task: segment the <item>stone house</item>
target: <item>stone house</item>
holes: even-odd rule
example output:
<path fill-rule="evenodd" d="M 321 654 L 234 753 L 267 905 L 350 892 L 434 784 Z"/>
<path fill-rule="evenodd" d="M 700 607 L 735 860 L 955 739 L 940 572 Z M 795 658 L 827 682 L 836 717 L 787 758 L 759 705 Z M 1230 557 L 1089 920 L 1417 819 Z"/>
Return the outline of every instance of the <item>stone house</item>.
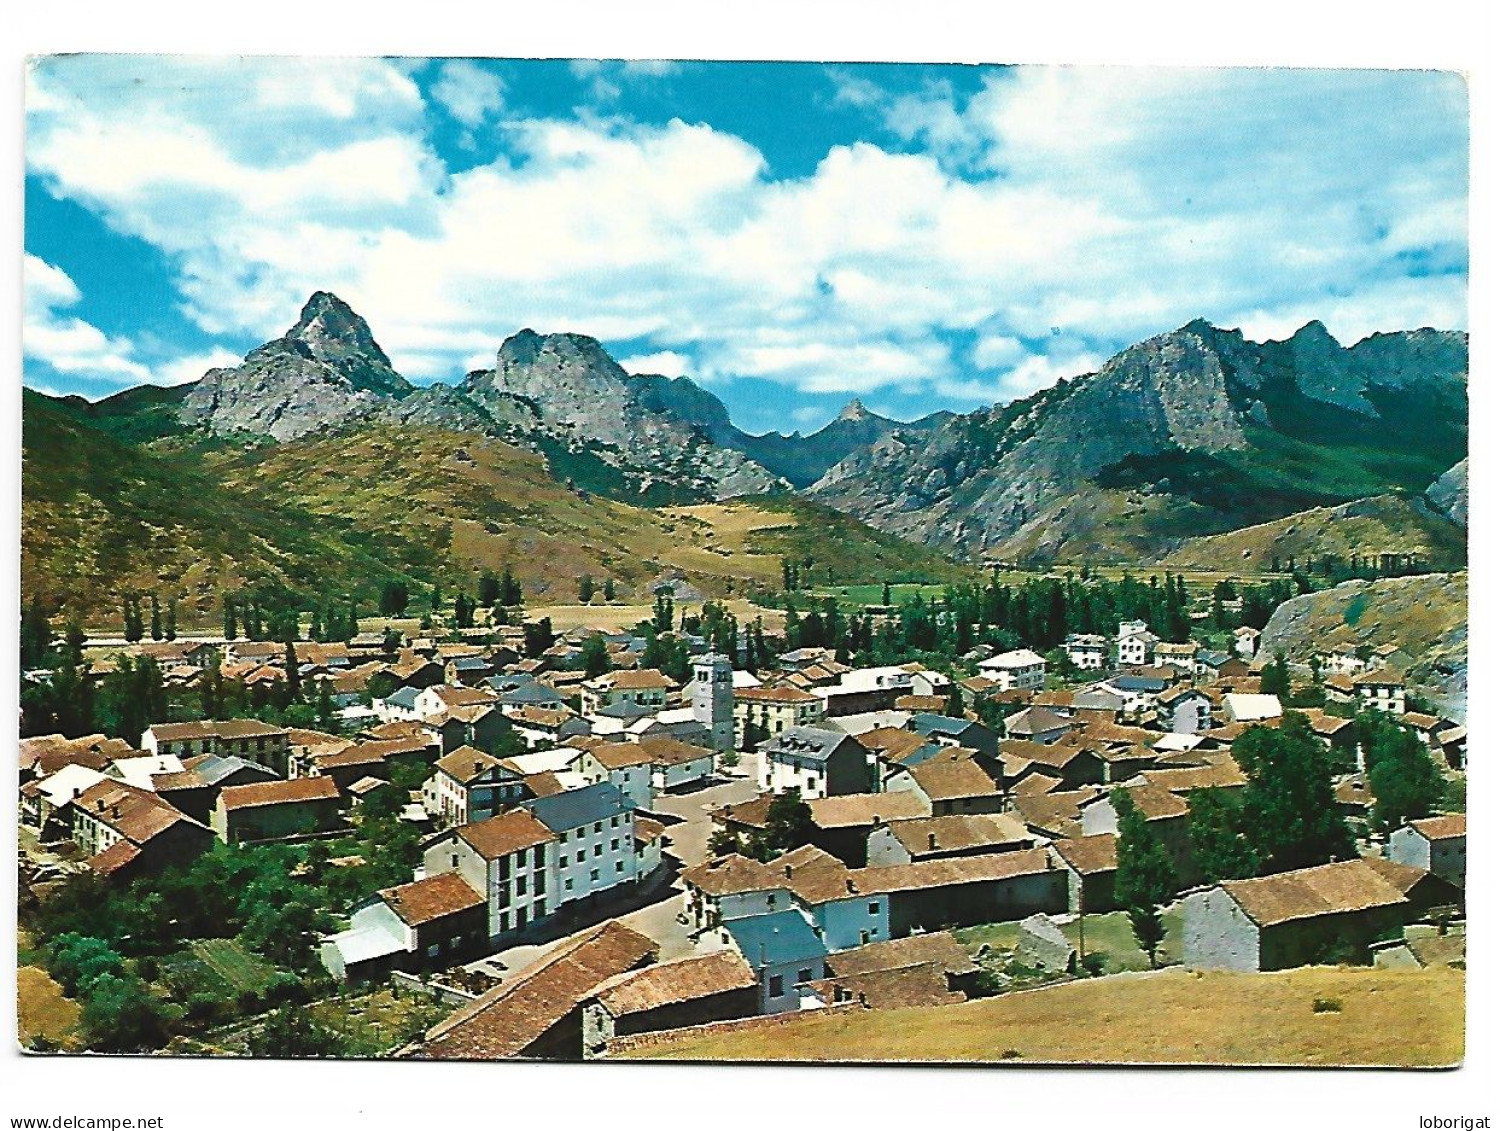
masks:
<path fill-rule="evenodd" d="M 1183 899 L 1183 962 L 1188 969 L 1269 970 L 1363 958 L 1374 940 L 1420 917 L 1429 907 L 1453 900 L 1454 888 L 1424 871 L 1377 858 L 1361 858 L 1251 879 L 1226 881 Z"/>
<path fill-rule="evenodd" d="M 757 977 L 743 957 L 731 949 L 626 971 L 600 984 L 583 1006 L 583 1048 L 585 1057 L 600 1056 L 614 1038 L 754 1016 L 758 1009 Z"/>
<path fill-rule="evenodd" d="M 1387 848 L 1388 858 L 1394 862 L 1426 871 L 1462 889 L 1465 885 L 1466 867 L 1466 815 L 1450 814 L 1411 821 L 1391 834 Z"/>
<path fill-rule="evenodd" d="M 1049 846 L 1067 873 L 1068 911 L 1095 914 L 1116 910 L 1119 906 L 1114 887 L 1117 864 L 1117 836 L 1106 833 L 1057 840 Z"/>
<path fill-rule="evenodd" d="M 241 844 L 261 841 L 309 839 L 341 827 L 343 801 L 337 785 L 330 777 L 312 777 L 227 787 L 219 795 L 211 822 L 214 834 L 227 844 Z"/>
<path fill-rule="evenodd" d="M 1362 673 L 1354 678 L 1353 682 L 1360 709 L 1371 709 L 1396 714 L 1404 714 L 1406 710 L 1406 693 L 1404 677 L 1393 669 L 1381 667 Z"/>
<path fill-rule="evenodd" d="M 513 1058 L 574 1061 L 584 1058 L 584 1007 L 602 985 L 621 974 L 649 964 L 656 957 L 657 943 L 615 921 L 608 921 L 555 948 L 434 1026 L 405 1054 L 422 1059 L 493 1060 Z"/>

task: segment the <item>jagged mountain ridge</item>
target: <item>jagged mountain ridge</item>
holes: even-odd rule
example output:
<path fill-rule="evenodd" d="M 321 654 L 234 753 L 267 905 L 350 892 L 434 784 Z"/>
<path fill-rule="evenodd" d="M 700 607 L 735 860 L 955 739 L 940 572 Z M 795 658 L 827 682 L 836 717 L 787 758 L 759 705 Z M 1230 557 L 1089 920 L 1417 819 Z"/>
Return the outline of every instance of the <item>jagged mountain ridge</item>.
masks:
<path fill-rule="evenodd" d="M 741 433 L 729 442 L 800 489 L 809 487 L 831 468 L 856 451 L 874 444 L 895 432 L 926 433 L 953 418 L 954 414 L 946 411 L 935 412 L 910 423 L 895 421 L 870 410 L 856 397 L 832 421 L 811 434 L 770 432 L 756 437 Z"/>
<path fill-rule="evenodd" d="M 973 556 L 1043 559 L 1160 553 L 1184 537 L 1212 533 L 1389 490 L 1420 491 L 1467 450 L 1467 337 L 1462 334 L 1425 330 L 1373 336 L 1346 350 L 1316 321 L 1285 341 L 1259 344 L 1200 320 L 1125 349 L 1095 372 L 1061 383 L 1028 398 L 953 418 L 924 435 L 893 433 L 832 467 L 811 489 L 812 496 L 893 532 Z M 1409 426 L 1415 412 L 1425 423 L 1417 433 Z"/>
<path fill-rule="evenodd" d="M 182 425 L 220 435 L 257 437 L 280 442 L 368 423 L 413 424 L 482 433 L 546 453 L 592 472 L 591 486 L 617 478 L 621 492 L 649 495 L 653 486 L 664 486 L 669 496 L 726 497 L 784 489 L 787 484 L 721 440 L 739 436 L 718 399 L 688 381 L 626 375 L 596 340 L 579 335 L 539 335 L 525 329 L 500 346 L 495 369 L 473 372 L 457 385 L 415 386 L 395 370 L 365 321 L 337 296 L 322 290 L 311 297 L 288 333 L 251 351 L 240 366 L 211 370 L 181 395 L 178 419 Z"/>

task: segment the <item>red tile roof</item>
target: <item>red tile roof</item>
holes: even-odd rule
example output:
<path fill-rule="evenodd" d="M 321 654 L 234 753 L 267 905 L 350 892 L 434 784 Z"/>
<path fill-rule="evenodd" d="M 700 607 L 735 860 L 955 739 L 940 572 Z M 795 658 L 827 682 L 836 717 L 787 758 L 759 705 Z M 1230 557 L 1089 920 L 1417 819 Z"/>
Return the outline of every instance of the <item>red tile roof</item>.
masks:
<path fill-rule="evenodd" d="M 521 1056 L 608 980 L 650 959 L 657 949 L 654 941 L 612 920 L 550 952 L 431 1029 L 415 1055 L 433 1059 L 499 1059 Z"/>

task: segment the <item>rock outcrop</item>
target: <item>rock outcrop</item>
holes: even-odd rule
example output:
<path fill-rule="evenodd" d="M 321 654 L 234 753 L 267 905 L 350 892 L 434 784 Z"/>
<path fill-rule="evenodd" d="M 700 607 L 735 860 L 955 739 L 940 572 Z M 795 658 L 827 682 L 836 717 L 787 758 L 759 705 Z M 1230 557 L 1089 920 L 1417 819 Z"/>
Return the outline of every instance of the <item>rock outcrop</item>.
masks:
<path fill-rule="evenodd" d="M 1468 508 L 1469 494 L 1467 468 L 1467 457 L 1442 475 L 1427 491 L 1425 497 L 1430 504 L 1457 525 L 1466 529 L 1468 524 Z"/>
<path fill-rule="evenodd" d="M 513 415 L 526 409 L 534 413 L 539 426 L 564 442 L 584 443 L 600 458 L 634 474 L 722 498 L 787 488 L 788 484 L 739 451 L 725 445 L 736 433 L 720 401 L 687 379 L 628 375 L 594 338 L 576 334 L 540 335 L 527 328 L 505 340 L 498 352 L 495 368 L 470 374 L 458 390 L 492 413 Z"/>
<path fill-rule="evenodd" d="M 336 296 L 320 290 L 307 301 L 296 324 L 286 334 L 251 351 L 239 367 L 211 369 L 186 395 L 180 410 L 182 422 L 220 434 L 241 433 L 283 441 L 379 415 L 392 401 L 409 396 L 414 387 L 395 371 L 364 320 Z"/>
<path fill-rule="evenodd" d="M 1411 411 L 1424 414 L 1423 458 L 1450 462 L 1466 445 L 1467 337 L 1429 330 L 1373 336 L 1346 351 L 1316 322 L 1284 341 L 1259 344 L 1199 320 L 1121 351 L 1101 368 L 1018 401 L 946 420 L 924 434 L 898 430 L 848 455 L 811 487 L 812 496 L 892 532 L 972 556 L 1031 557 L 1161 554 L 1191 534 L 1213 533 L 1391 489 L 1390 471 L 1368 470 L 1348 452 L 1387 453 L 1409 447 Z"/>

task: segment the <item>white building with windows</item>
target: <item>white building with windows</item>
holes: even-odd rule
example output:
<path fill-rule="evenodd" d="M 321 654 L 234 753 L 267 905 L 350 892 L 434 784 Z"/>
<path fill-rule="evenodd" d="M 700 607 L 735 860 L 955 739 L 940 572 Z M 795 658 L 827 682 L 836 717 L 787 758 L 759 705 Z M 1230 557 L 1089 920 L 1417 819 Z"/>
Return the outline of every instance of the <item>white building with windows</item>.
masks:
<path fill-rule="evenodd" d="M 1040 690 L 1045 686 L 1046 672 L 1046 662 L 1044 658 L 1032 650 L 1023 648 L 1002 653 L 981 662 L 978 667 L 983 674 L 1000 685 L 1001 691 L 1020 690 Z"/>
<path fill-rule="evenodd" d="M 618 788 L 606 781 L 589 786 L 523 802 L 522 807 L 539 821 L 556 837 L 557 898 L 560 905 L 600 894 L 623 884 L 637 880 L 633 807 Z"/>
<path fill-rule="evenodd" d="M 1149 631 L 1145 621 L 1137 621 L 1120 622 L 1115 643 L 1116 662 L 1119 667 L 1146 666 L 1154 661 L 1156 646 L 1159 642 L 1159 638 Z"/>
<path fill-rule="evenodd" d="M 1102 670 L 1106 665 L 1109 652 L 1109 643 L 1104 636 L 1091 634 L 1070 634 L 1066 639 L 1064 647 L 1071 663 L 1080 670 Z"/>
<path fill-rule="evenodd" d="M 561 904 L 555 878 L 560 844 L 556 835 L 526 809 L 516 809 L 478 823 L 458 826 L 429 839 L 424 847 L 423 868 L 426 876 L 455 872 L 486 899 L 489 937 L 496 942 L 521 933 L 554 914 Z"/>

